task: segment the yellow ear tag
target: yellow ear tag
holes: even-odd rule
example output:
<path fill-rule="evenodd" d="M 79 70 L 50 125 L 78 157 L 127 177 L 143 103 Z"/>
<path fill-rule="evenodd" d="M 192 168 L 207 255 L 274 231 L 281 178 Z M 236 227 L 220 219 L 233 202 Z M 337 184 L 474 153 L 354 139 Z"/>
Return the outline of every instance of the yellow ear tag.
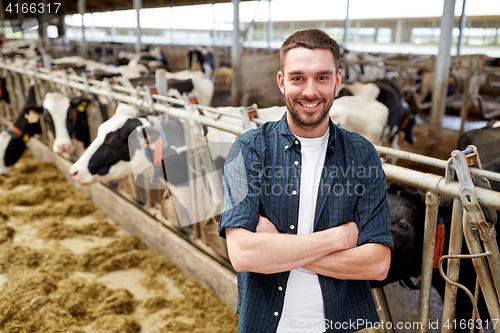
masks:
<path fill-rule="evenodd" d="M 39 114 L 34 110 L 30 110 L 28 114 L 25 114 L 25 118 L 27 119 L 28 123 L 37 123 L 39 120 Z"/>
<path fill-rule="evenodd" d="M 29 134 L 25 133 L 27 134 L 24 134 L 23 139 L 24 142 L 27 142 L 29 139 L 30 138 Z"/>
<path fill-rule="evenodd" d="M 76 107 L 77 111 L 81 112 L 85 111 L 86 102 L 83 102 L 81 103 Z"/>

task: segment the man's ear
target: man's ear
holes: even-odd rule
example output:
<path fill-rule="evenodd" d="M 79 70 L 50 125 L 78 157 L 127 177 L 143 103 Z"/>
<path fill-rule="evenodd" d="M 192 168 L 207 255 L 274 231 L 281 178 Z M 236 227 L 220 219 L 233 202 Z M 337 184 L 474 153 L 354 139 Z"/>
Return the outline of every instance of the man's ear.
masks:
<path fill-rule="evenodd" d="M 281 92 L 284 94 L 284 75 L 280 70 L 277 75 L 277 82 Z"/>
<path fill-rule="evenodd" d="M 335 95 L 338 92 L 342 83 L 342 70 L 340 69 L 338 69 L 336 77 L 336 82 L 335 91 Z"/>

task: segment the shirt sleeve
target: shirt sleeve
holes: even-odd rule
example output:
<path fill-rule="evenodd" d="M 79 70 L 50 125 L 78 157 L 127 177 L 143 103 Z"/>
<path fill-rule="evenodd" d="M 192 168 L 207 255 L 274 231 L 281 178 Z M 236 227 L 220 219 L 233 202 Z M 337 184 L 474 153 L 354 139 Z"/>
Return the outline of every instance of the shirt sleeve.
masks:
<path fill-rule="evenodd" d="M 358 200 L 356 206 L 355 216 L 359 231 L 358 242 L 358 246 L 367 243 L 377 243 L 388 246 L 392 249 L 393 245 L 390 213 L 387 199 L 386 178 L 379 156 L 373 145 L 370 144 L 365 146 L 365 153 L 366 159 L 363 165 L 365 169 L 362 185 L 362 190 L 358 195 Z"/>
<path fill-rule="evenodd" d="M 249 148 L 247 144 L 238 138 L 231 148 L 226 159 L 224 170 L 224 205 L 219 224 L 219 235 L 225 239 L 225 228 L 243 228 L 250 231 L 255 232 L 258 223 L 259 215 L 261 170 L 261 164 L 255 151 Z"/>

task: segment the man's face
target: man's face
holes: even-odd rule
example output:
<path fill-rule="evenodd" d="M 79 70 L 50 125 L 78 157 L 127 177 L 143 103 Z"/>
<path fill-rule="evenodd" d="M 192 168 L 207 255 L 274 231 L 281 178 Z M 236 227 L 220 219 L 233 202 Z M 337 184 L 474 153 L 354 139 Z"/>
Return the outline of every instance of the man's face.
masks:
<path fill-rule="evenodd" d="M 330 50 L 320 49 L 309 49 L 300 47 L 292 49 L 287 53 L 283 66 L 283 72 L 278 72 L 278 84 L 282 93 L 284 94 L 285 102 L 293 123 L 300 129 L 309 131 L 313 130 L 322 124 L 328 124 L 328 118 L 329 112 L 334 100 L 334 96 L 340 85 L 341 79 L 340 69 L 336 74 L 333 58 L 333 54 Z"/>

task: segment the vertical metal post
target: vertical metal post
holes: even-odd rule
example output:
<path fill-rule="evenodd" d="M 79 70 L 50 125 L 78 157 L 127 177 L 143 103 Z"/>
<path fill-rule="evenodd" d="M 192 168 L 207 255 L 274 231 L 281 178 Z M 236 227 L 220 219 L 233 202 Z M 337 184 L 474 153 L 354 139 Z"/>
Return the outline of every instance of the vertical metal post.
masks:
<path fill-rule="evenodd" d="M 465 122 L 467 121 L 470 102 L 470 95 L 469 90 L 471 78 L 471 75 L 474 75 L 469 68 L 466 71 L 466 76 L 464 81 L 462 99 L 462 103 L 461 107 L 460 112 L 461 121 L 460 134 L 462 134 L 464 130 Z"/>
<path fill-rule="evenodd" d="M 239 13 L 239 8 L 240 0 L 232 0 L 234 12 L 233 13 L 233 38 L 231 52 L 232 67 L 233 77 L 231 85 L 231 91 L 232 105 L 236 107 L 239 103 L 240 88 L 241 68 L 241 59 L 240 38 Z"/>
<path fill-rule="evenodd" d="M 463 4 L 460 22 L 460 28 L 458 41 L 457 46 L 457 55 L 460 55 L 461 53 L 462 46 L 463 42 L 463 32 L 465 28 L 467 18 L 465 12 L 466 4 L 466 0 L 463 0 Z"/>
<path fill-rule="evenodd" d="M 433 260 L 436 236 L 438 209 L 439 200 L 437 192 L 427 192 L 425 201 L 426 205 L 425 220 L 423 252 L 422 257 L 421 282 L 421 286 L 419 295 L 418 314 L 418 320 L 422 325 L 417 329 L 417 333 L 424 333 L 428 331 L 429 308 L 433 270 Z"/>
<path fill-rule="evenodd" d="M 272 47 L 271 43 L 272 43 L 273 24 L 271 17 L 271 0 L 268 0 L 268 15 L 267 34 L 267 39 L 268 49 L 271 53 Z"/>
<path fill-rule="evenodd" d="M 491 318 L 500 319 L 500 306 L 490 273 L 486 264 L 484 257 L 472 259 L 482 291 Z M 481 245 L 476 235 L 473 233 L 471 225 L 468 218 L 465 218 L 463 228 L 466 241 L 470 254 L 478 254 L 483 253 Z M 500 327 L 495 327 L 495 331 L 496 333 L 500 332 Z"/>
<path fill-rule="evenodd" d="M 42 20 L 43 24 L 41 24 L 43 31 L 43 44 L 46 49 L 50 49 L 50 40 L 47 33 L 48 23 L 47 11 L 45 9 L 42 14 Z M 43 0 L 44 9 L 45 8 L 47 8 L 47 0 Z"/>
<path fill-rule="evenodd" d="M 397 22 L 396 32 L 395 39 L 395 43 L 397 44 L 401 44 L 402 34 L 402 29 L 403 23 L 402 19 L 398 19 Z"/>
<path fill-rule="evenodd" d="M 142 7 L 142 0 L 133 0 L 134 9 L 136 12 L 137 21 L 137 25 L 136 36 L 137 38 L 135 46 L 135 51 L 137 54 L 141 52 L 141 42 L 142 30 L 140 22 L 140 11 Z"/>
<path fill-rule="evenodd" d="M 373 288 L 371 289 L 373 296 L 375 304 L 380 320 L 385 323 L 392 323 L 392 317 L 389 310 L 387 301 L 384 290 L 381 286 L 380 288 Z M 387 326 L 382 329 L 382 332 L 387 333 L 394 333 L 395 331 L 392 325 L 389 329 L 388 325 L 384 325 Z"/>
<path fill-rule="evenodd" d="M 157 92 L 160 95 L 166 95 L 167 91 L 167 83 L 166 72 L 168 72 L 164 69 L 157 69 L 155 73 L 155 80 L 156 84 Z"/>
<path fill-rule="evenodd" d="M 4 1 L 0 2 L 0 19 L 1 35 L 2 33 L 5 38 L 5 19 L 3 6 L 3 2 Z"/>
<path fill-rule="evenodd" d="M 217 34 L 216 29 L 216 25 L 215 4 L 215 0 L 213 0 L 212 3 L 212 12 L 213 18 L 212 35 L 212 46 L 215 46 L 216 44 Z"/>
<path fill-rule="evenodd" d="M 17 14 L 18 18 L 18 25 L 20 29 L 21 33 L 22 35 L 23 33 L 22 26 L 24 18 L 24 14 L 21 8 L 22 8 L 23 1 L 19 0 L 17 0 L 17 2 L 19 10 Z M 12 29 L 13 31 L 15 30 L 13 29 Z M 23 35 L 22 39 L 24 37 Z M 11 25 L 12 28 L 12 23 Z M 10 21 L 12 22 L 12 20 Z"/>
<path fill-rule="evenodd" d="M 442 121 L 445 111 L 446 96 L 448 85 L 449 70 L 451 59 L 450 50 L 452 42 L 452 30 L 454 26 L 454 17 L 455 0 L 445 0 L 444 4 L 443 15 L 440 22 L 440 29 L 439 52 L 436 58 L 434 88 L 432 98 L 431 116 L 429 129 L 427 153 L 431 156 L 440 156 L 441 150 Z"/>
<path fill-rule="evenodd" d="M 347 0 L 347 4 L 346 17 L 344 27 L 344 47 L 346 47 L 348 43 L 349 31 L 350 27 L 349 12 L 349 4 L 350 0 Z"/>
<path fill-rule="evenodd" d="M 171 27 L 170 31 L 171 39 L 171 43 L 173 46 L 174 42 L 174 18 L 173 7 L 171 4 L 170 8 L 171 18 Z"/>
<path fill-rule="evenodd" d="M 78 2 L 78 6 L 79 14 L 81 15 L 82 23 L 81 29 L 82 31 L 82 42 L 80 47 L 81 53 L 82 58 L 87 58 L 87 45 L 85 37 L 85 33 L 84 16 L 86 8 L 86 1 L 84 0 L 79 0 Z"/>
<path fill-rule="evenodd" d="M 463 207 L 460 199 L 454 199 L 453 204 L 452 218 L 450 231 L 449 250 L 448 255 L 460 255 L 462 250 L 463 228 Z M 451 333 L 455 330 L 452 325 L 445 326 L 446 323 L 451 323 L 455 318 L 455 314 L 458 288 L 448 283 L 446 285 L 442 317 L 441 333 Z M 446 275 L 454 282 L 458 282 L 460 266 L 460 259 L 449 259 L 448 262 Z"/>

